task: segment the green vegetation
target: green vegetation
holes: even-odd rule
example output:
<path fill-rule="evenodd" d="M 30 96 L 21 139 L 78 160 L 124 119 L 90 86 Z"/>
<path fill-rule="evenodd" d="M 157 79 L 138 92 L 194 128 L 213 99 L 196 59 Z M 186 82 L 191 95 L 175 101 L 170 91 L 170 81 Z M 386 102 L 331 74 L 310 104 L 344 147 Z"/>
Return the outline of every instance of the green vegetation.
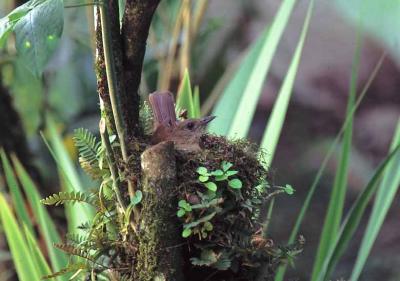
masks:
<path fill-rule="evenodd" d="M 284 0 L 271 23 L 245 53 L 240 64 L 233 72 L 224 74 L 225 84 L 218 90 L 213 112 L 218 118 L 209 125 L 209 132 L 223 136 L 205 135 L 201 142 L 203 151 L 176 155 L 177 185 L 170 193 L 177 202 L 167 202 L 175 211 L 170 220 L 151 224 L 157 229 L 146 230 L 146 210 L 153 205 L 140 177 L 140 155 L 148 146 L 147 140 L 152 118 L 146 103 L 142 101 L 139 126 L 144 133 L 141 137 L 127 140 L 122 113 L 117 110 L 108 114 L 101 99 L 100 139 L 86 129 L 76 129 L 72 138 L 78 154 L 78 161 L 86 177 L 77 169 L 71 153 L 59 131 L 61 120 L 69 114 L 59 101 L 46 108 L 37 109 L 32 118 L 23 113 L 24 124 L 31 124 L 31 133 L 37 129 L 40 113 L 44 116 L 45 129 L 41 135 L 56 163 L 60 190 L 51 195 L 42 196 L 37 185 L 19 159 L 10 151 L 1 150 L 2 171 L 8 190 L 2 188 L 0 194 L 0 221 L 18 278 L 22 281 L 46 279 L 53 280 L 132 280 L 136 258 L 149 258 L 151 270 L 158 261 L 146 251 L 156 250 L 157 237 L 151 236 L 164 227 L 178 227 L 182 244 L 179 248 L 183 253 L 185 270 L 204 279 L 214 272 L 213 280 L 244 278 L 248 280 L 284 280 L 287 265 L 294 267 L 306 244 L 304 237 L 300 236 L 303 221 L 329 160 L 338 148 L 340 153 L 314 263 L 310 277 L 312 281 L 330 280 L 338 263 L 347 249 L 373 197 L 373 206 L 350 279 L 359 280 L 373 245 L 400 184 L 400 122 L 395 131 L 390 149 L 348 211 L 343 210 L 347 191 L 355 115 L 383 61 L 382 55 L 361 92 L 357 92 L 357 86 L 363 33 L 358 31 L 346 113 L 342 127 L 331 145 L 310 186 L 305 200 L 294 224 L 288 241 L 271 239 L 269 229 L 277 194 L 295 196 L 295 189 L 289 184 L 275 185 L 269 175 L 288 109 L 315 3 L 310 0 L 296 48 L 264 131 L 260 147 L 246 141 L 260 95 L 282 35 L 296 6 L 296 0 Z M 199 38 L 208 37 L 214 27 L 205 35 L 198 30 L 208 1 L 197 1 L 191 6 L 188 1 L 164 0 L 155 15 L 150 29 L 151 45 L 169 42 L 164 56 L 152 55 L 145 59 L 140 91 L 146 94 L 152 89 L 167 89 L 176 77 L 180 83 L 177 95 L 176 111 L 186 109 L 189 118 L 200 117 L 202 91 L 191 83 L 190 74 L 195 74 L 195 52 L 198 58 L 207 51 Z M 31 0 L 12 11 L 0 21 L 0 48 L 5 48 L 15 33 L 16 60 L 26 68 L 14 64 L 19 73 L 9 85 L 19 97 L 25 92 L 19 88 L 22 75 L 32 89 L 32 105 L 46 87 L 43 81 L 46 66 L 61 38 L 64 22 L 64 3 L 60 0 Z M 121 94 L 117 61 L 106 56 L 102 71 L 106 74 L 111 97 Z M 44 205 L 64 205 L 68 231 L 66 239 L 62 240 L 57 223 Z M 102 24 L 107 20 L 107 6 L 94 2 L 101 8 Z M 65 71 L 74 77 L 79 75 L 72 67 L 68 70 L 60 70 L 57 75 Z M 106 52 L 113 38 L 105 38 L 103 47 Z M 55 78 L 47 87 L 59 92 Z M 111 102 L 114 109 L 124 103 L 117 99 Z M 122 19 L 124 1 L 119 1 L 119 15 Z M 148 280 L 143 272 L 137 280 Z M 166 280 L 164 275 L 153 279 Z M 65 99 L 65 92 L 57 95 Z M 99 83 L 99 90 L 105 86 Z"/>

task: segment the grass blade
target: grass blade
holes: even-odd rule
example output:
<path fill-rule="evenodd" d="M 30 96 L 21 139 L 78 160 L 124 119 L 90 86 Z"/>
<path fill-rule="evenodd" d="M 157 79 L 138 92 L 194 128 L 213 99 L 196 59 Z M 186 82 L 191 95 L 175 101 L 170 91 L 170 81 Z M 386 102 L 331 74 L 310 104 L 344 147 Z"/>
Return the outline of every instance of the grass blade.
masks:
<path fill-rule="evenodd" d="M 379 182 L 388 165 L 400 151 L 400 146 L 396 146 L 398 147 L 388 155 L 379 166 L 369 182 L 352 206 L 342 225 L 340 232 L 334 243 L 331 243 L 329 253 L 324 260 L 324 264 L 319 274 L 317 281 L 325 280 L 329 277 L 340 258 L 346 249 L 349 242 L 353 236 L 354 233 L 358 227 L 365 210 L 372 197 L 375 193 Z"/>
<path fill-rule="evenodd" d="M 359 250 L 356 262 L 351 275 L 350 281 L 356 281 L 360 276 L 371 249 L 374 243 L 388 211 L 400 184 L 400 155 L 396 155 L 395 161 L 389 164 L 389 165 L 385 172 L 382 182 L 379 187 L 368 224 Z M 399 119 L 390 150 L 393 151 L 400 143 L 400 119 Z"/>
<path fill-rule="evenodd" d="M 31 233 L 34 233 L 32 224 L 27 211 L 24 204 L 25 200 L 22 194 L 13 170 L 9 161 L 4 151 L 5 150 L 1 150 L 0 155 L 5 176 L 7 184 L 9 188 L 13 203 L 14 208 L 16 212 L 17 216 L 21 223 L 23 223 Z"/>
<path fill-rule="evenodd" d="M 267 152 L 264 160 L 267 167 L 269 166 L 273 159 L 278 141 L 286 115 L 289 102 L 300 61 L 302 52 L 308 29 L 314 4 L 314 0 L 310 0 L 309 4 L 299 41 L 283 83 L 274 106 L 261 142 L 261 148 Z"/>
<path fill-rule="evenodd" d="M 185 108 L 188 112 L 188 117 L 190 118 L 194 118 L 196 113 L 191 86 L 190 78 L 188 70 L 186 69 L 178 91 L 177 98 L 176 107 L 181 110 Z"/>
<path fill-rule="evenodd" d="M 269 28 L 265 28 L 265 29 L 256 41 L 250 47 L 246 55 L 245 55 L 240 63 L 240 67 L 238 68 L 230 81 L 226 86 L 222 94 L 214 108 L 212 114 L 218 117 L 209 124 L 208 131 L 220 135 L 227 135 L 228 133 L 243 93 L 245 87 L 252 69 L 257 60 L 260 55 L 263 44 L 266 40 L 269 32 Z"/>
<path fill-rule="evenodd" d="M 383 53 L 379 59 L 377 63 L 356 102 L 349 115 L 347 115 L 343 124 L 339 132 L 335 138 L 327 153 L 324 158 L 316 175 L 310 187 L 305 200 L 297 218 L 288 241 L 289 245 L 294 242 L 298 234 L 299 230 L 309 206 L 312 198 L 318 185 L 321 178 L 325 170 L 329 160 L 333 153 L 349 121 L 354 115 L 355 112 L 359 106 L 371 84 L 374 79 L 379 71 L 383 63 L 387 53 Z M 279 268 L 275 276 L 275 281 L 282 281 L 286 271 L 287 265 L 283 265 L 279 267 Z"/>
<path fill-rule="evenodd" d="M 24 232 L 28 247 L 30 251 L 32 257 L 34 257 L 33 262 L 36 268 L 40 274 L 40 276 L 44 276 L 49 275 L 52 273 L 50 268 L 39 247 L 37 241 L 33 235 L 26 226 L 27 225 L 23 225 Z M 55 280 L 53 277 L 52 279 L 48 279 L 51 280 Z"/>
<path fill-rule="evenodd" d="M 56 129 L 56 126 L 53 119 L 48 115 L 47 121 L 48 137 L 49 135 L 50 145 L 43 136 L 43 138 L 58 167 L 62 174 L 61 178 L 63 187 L 68 191 L 76 191 L 85 192 L 75 166 L 70 158 L 59 134 Z M 68 227 L 70 232 L 75 231 L 77 227 L 83 223 L 90 221 L 93 217 L 93 212 L 89 207 L 81 204 L 74 206 L 66 206 L 68 222 Z"/>
<path fill-rule="evenodd" d="M 295 0 L 284 0 L 270 27 L 265 29 L 258 40 L 252 46 L 233 78 L 227 86 L 212 113 L 219 117 L 211 123 L 209 127 L 210 132 L 231 137 L 246 137 L 252 121 L 257 103 L 268 71 L 279 41 L 289 19 L 294 6 L 296 2 Z"/>
<path fill-rule="evenodd" d="M 350 112 L 354 105 L 355 101 L 356 91 L 360 61 L 361 47 L 361 39 L 360 32 L 358 32 L 357 41 L 352 68 L 350 87 L 346 116 L 349 116 L 349 120 L 344 130 L 342 147 L 331 193 L 328 207 L 321 235 L 316 257 L 314 263 L 311 280 L 315 281 L 320 271 L 332 243 L 337 237 L 340 227 L 343 211 L 346 192 L 347 188 L 348 170 L 352 142 L 353 122 L 353 118 Z"/>
<path fill-rule="evenodd" d="M 30 253 L 27 245 L 21 231 L 13 214 L 3 194 L 0 193 L 0 218 L 10 250 L 17 273 L 20 281 L 40 280 L 40 276 L 34 265 L 33 258 Z"/>
<path fill-rule="evenodd" d="M 195 86 L 193 95 L 194 113 L 194 118 L 200 118 L 201 116 L 200 96 L 200 93 L 199 86 Z"/>
<path fill-rule="evenodd" d="M 237 137 L 242 138 L 246 137 L 249 130 L 263 85 L 273 57 L 280 39 L 287 24 L 296 1 L 294 0 L 285 0 L 282 3 L 269 30 L 268 35 L 261 48 L 260 53 L 255 63 L 252 68 L 239 103 L 237 109 L 231 108 L 229 109 L 235 111 L 235 115 L 230 126 L 228 134 L 229 137 Z"/>
<path fill-rule="evenodd" d="M 16 170 L 17 175 L 26 194 L 31 207 L 33 211 L 35 217 L 38 222 L 41 232 L 44 238 L 49 255 L 53 270 L 58 271 L 62 269 L 67 263 L 67 259 L 66 255 L 62 252 L 57 250 L 53 247 L 53 243 L 61 241 L 60 237 L 53 222 L 44 206 L 40 202 L 41 197 L 40 196 L 37 187 L 24 168 L 18 159 L 14 156 L 12 156 L 12 162 Z"/>

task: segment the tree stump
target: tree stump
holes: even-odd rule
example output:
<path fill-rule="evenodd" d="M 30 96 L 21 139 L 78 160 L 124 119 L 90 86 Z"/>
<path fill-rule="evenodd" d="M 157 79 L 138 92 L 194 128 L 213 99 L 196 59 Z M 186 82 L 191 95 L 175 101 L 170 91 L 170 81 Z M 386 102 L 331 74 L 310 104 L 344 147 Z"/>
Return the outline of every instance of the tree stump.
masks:
<path fill-rule="evenodd" d="M 176 191 L 176 162 L 173 142 L 163 142 L 144 151 L 141 157 L 141 161 L 143 180 L 143 184 L 142 189 L 143 195 L 139 235 L 135 280 L 143 281 L 158 280 L 178 281 L 183 279 L 182 267 L 183 263 L 181 249 L 182 241 L 179 231 L 180 227 L 176 215 L 177 204 Z"/>

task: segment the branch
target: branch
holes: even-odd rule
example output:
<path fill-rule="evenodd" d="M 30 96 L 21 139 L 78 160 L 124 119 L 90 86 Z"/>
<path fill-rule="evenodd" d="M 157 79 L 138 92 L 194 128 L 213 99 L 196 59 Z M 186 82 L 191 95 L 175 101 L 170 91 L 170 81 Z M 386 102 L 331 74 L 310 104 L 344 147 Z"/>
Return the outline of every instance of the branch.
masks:
<path fill-rule="evenodd" d="M 124 118 L 127 125 L 129 137 L 136 136 L 140 136 L 139 117 L 139 95 L 138 91 L 140 83 L 147 39 L 152 18 L 160 0 L 127 0 L 126 3 L 122 24 L 123 65 L 123 74 L 124 72 L 126 94 L 120 98 L 124 106 L 123 111 Z"/>

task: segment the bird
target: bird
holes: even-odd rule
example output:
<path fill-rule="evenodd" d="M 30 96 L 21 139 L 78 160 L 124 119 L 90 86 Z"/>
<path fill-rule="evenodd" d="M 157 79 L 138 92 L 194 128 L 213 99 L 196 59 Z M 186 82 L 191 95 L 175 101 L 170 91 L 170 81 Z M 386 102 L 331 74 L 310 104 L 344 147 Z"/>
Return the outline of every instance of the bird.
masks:
<path fill-rule="evenodd" d="M 215 119 L 215 116 L 208 116 L 200 118 L 190 118 L 179 120 L 176 118 L 174 97 L 172 93 L 168 91 L 155 91 L 149 95 L 149 101 L 154 115 L 153 124 L 153 132 L 151 138 L 151 142 L 153 145 L 165 141 L 173 141 L 177 150 L 196 151 L 200 150 L 200 140 L 208 123 Z M 183 117 L 185 114 L 181 114 Z"/>

